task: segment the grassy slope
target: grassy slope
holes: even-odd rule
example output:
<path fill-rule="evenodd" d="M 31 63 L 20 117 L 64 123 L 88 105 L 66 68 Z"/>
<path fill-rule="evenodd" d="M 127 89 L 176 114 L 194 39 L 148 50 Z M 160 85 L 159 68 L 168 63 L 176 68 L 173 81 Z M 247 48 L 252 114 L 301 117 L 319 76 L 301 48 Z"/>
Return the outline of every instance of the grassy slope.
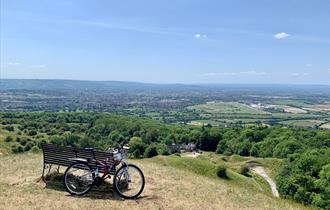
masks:
<path fill-rule="evenodd" d="M 145 173 L 146 179 L 146 188 L 141 198 L 136 201 L 128 200 L 123 201 L 112 193 L 111 189 L 95 190 L 83 197 L 73 197 L 68 195 L 63 188 L 61 182 L 50 181 L 46 184 L 42 182 L 36 182 L 41 173 L 42 165 L 42 154 L 30 154 L 10 155 L 0 155 L 0 209 L 111 209 L 226 209 L 306 209 L 301 205 L 297 204 L 290 201 L 272 197 L 267 193 L 261 191 L 246 182 L 245 178 L 231 170 L 229 173 L 230 180 L 222 180 L 214 176 L 213 172 L 214 168 L 214 163 L 207 164 L 204 159 L 182 158 L 173 156 L 131 161 L 139 165 Z M 247 185 L 240 185 L 243 183 Z"/>

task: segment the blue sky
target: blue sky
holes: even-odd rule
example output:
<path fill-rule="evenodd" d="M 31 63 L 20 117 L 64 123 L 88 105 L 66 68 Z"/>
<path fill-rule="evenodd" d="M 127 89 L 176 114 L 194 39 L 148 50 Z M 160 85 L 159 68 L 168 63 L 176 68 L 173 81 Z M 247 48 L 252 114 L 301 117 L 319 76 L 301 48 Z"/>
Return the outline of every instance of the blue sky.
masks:
<path fill-rule="evenodd" d="M 326 0 L 229 0 L 225 1 L 217 0 L 123 0 L 119 1 L 103 0 L 58 0 L 54 1 L 40 0 L 1 0 L 1 78 L 31 78 L 134 81 L 160 83 L 223 83 L 316 84 L 330 84 L 329 25 L 330 1 Z"/>

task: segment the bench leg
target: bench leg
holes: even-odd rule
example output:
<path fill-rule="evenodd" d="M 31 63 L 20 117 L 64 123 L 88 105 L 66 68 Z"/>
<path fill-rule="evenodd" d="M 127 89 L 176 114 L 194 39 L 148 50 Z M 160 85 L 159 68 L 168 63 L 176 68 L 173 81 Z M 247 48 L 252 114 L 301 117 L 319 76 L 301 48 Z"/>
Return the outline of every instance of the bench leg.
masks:
<path fill-rule="evenodd" d="M 52 164 L 49 164 L 49 169 L 47 174 L 48 176 L 52 167 Z"/>
<path fill-rule="evenodd" d="M 46 164 L 43 164 L 43 169 L 41 177 L 36 181 L 38 182 L 42 181 L 40 180 L 45 181 L 44 177 L 45 167 L 46 169 Z"/>

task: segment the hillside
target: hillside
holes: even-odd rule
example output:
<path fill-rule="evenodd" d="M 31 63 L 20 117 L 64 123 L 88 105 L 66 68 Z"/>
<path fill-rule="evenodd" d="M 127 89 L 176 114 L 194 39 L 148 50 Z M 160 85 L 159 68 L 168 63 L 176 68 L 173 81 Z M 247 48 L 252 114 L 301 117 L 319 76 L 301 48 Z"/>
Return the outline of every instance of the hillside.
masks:
<path fill-rule="evenodd" d="M 106 208 L 117 209 L 307 209 L 303 206 L 295 203 L 291 201 L 272 197 L 268 191 L 258 187 L 247 178 L 237 173 L 233 170 L 229 170 L 229 180 L 223 180 L 216 177 L 213 172 L 214 161 L 218 161 L 217 156 L 209 157 L 205 156 L 205 158 L 213 158 L 213 163 L 202 158 L 194 159 L 194 158 L 171 156 L 160 156 L 150 159 L 137 160 L 131 161 L 139 165 L 145 173 L 146 179 L 146 187 L 141 198 L 135 201 L 129 200 L 123 200 L 114 195 L 111 188 L 93 190 L 89 194 L 84 197 L 75 197 L 69 196 L 62 186 L 60 177 L 56 177 L 45 183 L 37 181 L 40 176 L 42 167 L 42 153 L 25 153 L 16 155 L 0 155 L 0 201 L 0 209 L 102 209 Z M 237 161 L 229 162 L 230 166 L 234 166 Z"/>

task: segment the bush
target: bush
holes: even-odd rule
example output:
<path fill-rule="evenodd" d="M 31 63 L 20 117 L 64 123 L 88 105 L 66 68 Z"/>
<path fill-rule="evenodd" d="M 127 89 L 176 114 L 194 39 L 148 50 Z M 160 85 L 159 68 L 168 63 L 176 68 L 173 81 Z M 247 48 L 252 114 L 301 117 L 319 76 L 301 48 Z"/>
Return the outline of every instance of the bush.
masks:
<path fill-rule="evenodd" d="M 3 128 L 9 131 L 14 131 L 15 130 L 14 126 L 9 125 L 7 126 L 6 126 Z"/>
<path fill-rule="evenodd" d="M 35 130 L 30 130 L 28 133 L 29 136 L 33 136 L 37 135 L 37 131 Z"/>
<path fill-rule="evenodd" d="M 5 140 L 6 142 L 10 142 L 13 141 L 13 137 L 11 136 L 6 136 Z"/>
<path fill-rule="evenodd" d="M 31 150 L 29 151 L 36 153 L 40 151 L 39 147 L 37 146 L 33 146 Z"/>
<path fill-rule="evenodd" d="M 13 146 L 12 144 L 12 152 L 15 153 L 20 153 L 24 152 L 24 150 L 23 146 L 18 144 L 14 144 Z"/>
<path fill-rule="evenodd" d="M 20 139 L 19 142 L 22 146 L 25 146 L 27 144 L 28 140 L 29 139 Z"/>
<path fill-rule="evenodd" d="M 170 154 L 169 150 L 165 149 L 166 150 L 162 150 L 161 155 L 167 156 L 170 155 Z"/>
<path fill-rule="evenodd" d="M 144 155 L 146 158 L 150 158 L 158 155 L 157 149 L 155 145 L 153 144 L 152 144 L 148 147 L 147 148 L 144 154 Z"/>
<path fill-rule="evenodd" d="M 27 151 L 31 150 L 34 145 L 32 142 L 29 142 L 25 145 L 24 150 L 25 151 Z"/>
<path fill-rule="evenodd" d="M 53 135 L 55 136 L 51 136 L 50 139 L 50 143 L 58 145 L 64 145 L 64 140 L 65 142 L 64 137 L 57 135 Z"/>
<path fill-rule="evenodd" d="M 137 149 L 132 152 L 132 156 L 135 158 L 141 158 L 142 154 L 141 155 L 140 150 Z"/>
<path fill-rule="evenodd" d="M 227 170 L 226 166 L 222 165 L 218 165 L 220 166 L 217 166 L 216 171 L 217 176 L 221 178 L 227 179 L 228 178 L 227 174 Z"/>
<path fill-rule="evenodd" d="M 131 154 L 132 152 L 133 157 L 138 158 L 139 158 L 144 154 L 146 145 L 145 145 L 140 137 L 132 137 L 129 142 L 130 152 Z"/>
<path fill-rule="evenodd" d="M 174 156 L 181 157 L 181 154 L 177 152 L 173 154 L 176 155 Z"/>
<path fill-rule="evenodd" d="M 245 176 L 250 176 L 249 171 L 250 173 L 250 167 L 249 169 L 248 165 L 244 165 L 240 167 L 240 169 L 239 173 Z"/>

